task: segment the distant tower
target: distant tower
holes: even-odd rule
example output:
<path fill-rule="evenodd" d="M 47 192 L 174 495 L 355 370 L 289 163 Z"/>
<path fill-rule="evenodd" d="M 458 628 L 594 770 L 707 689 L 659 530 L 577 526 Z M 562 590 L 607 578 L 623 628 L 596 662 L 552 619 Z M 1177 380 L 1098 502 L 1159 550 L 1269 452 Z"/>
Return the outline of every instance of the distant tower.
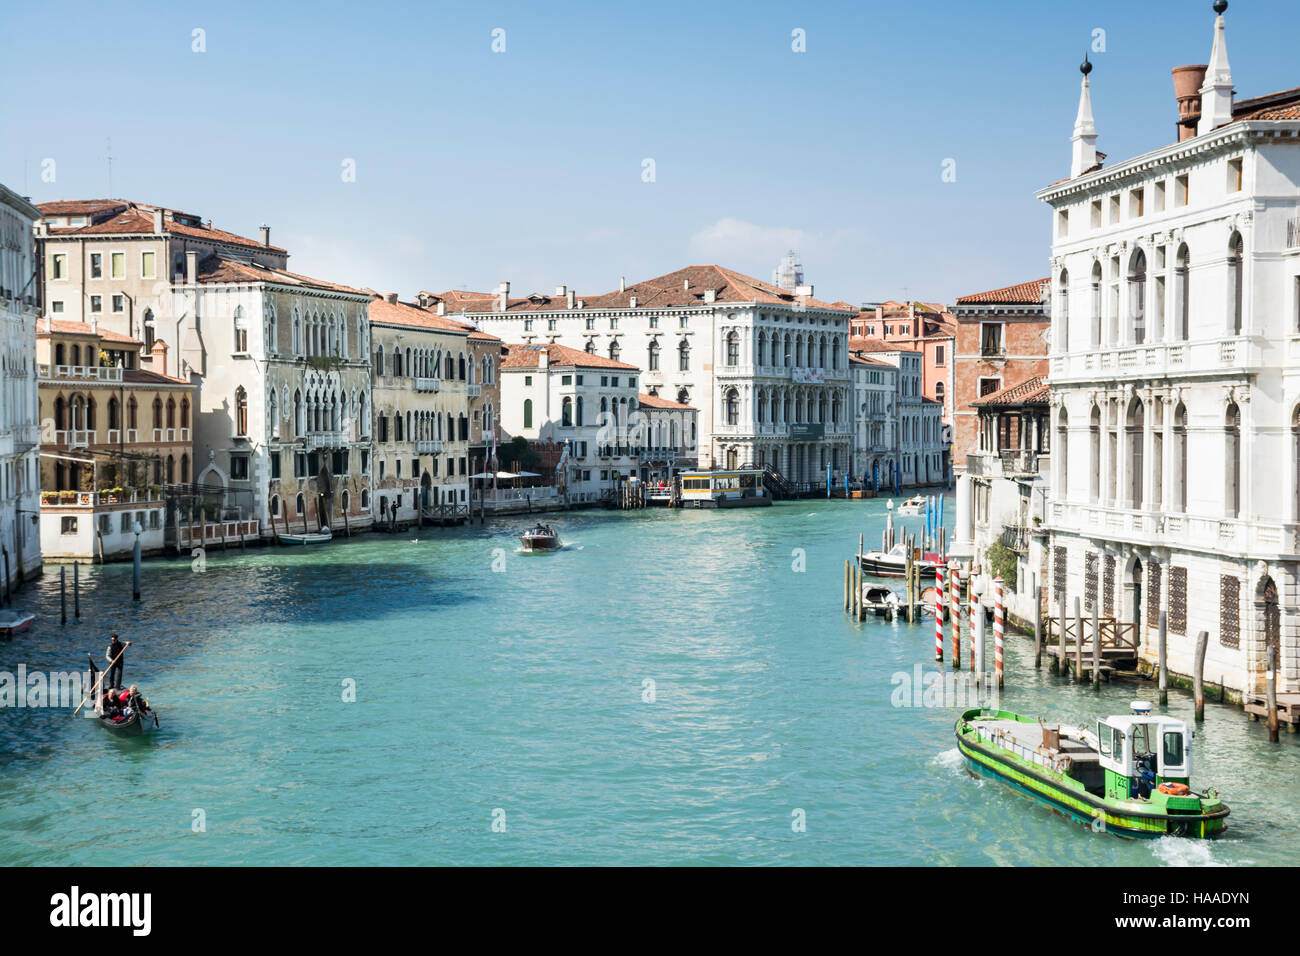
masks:
<path fill-rule="evenodd" d="M 1216 15 L 1211 58 L 1201 90 L 1201 113 L 1197 131 L 1198 135 L 1203 135 L 1231 122 L 1233 107 L 1233 86 L 1226 48 L 1226 34 L 1223 14 L 1228 6 L 1227 0 L 1216 0 L 1213 6 Z"/>
<path fill-rule="evenodd" d="M 1071 178 L 1078 177 L 1095 166 L 1097 161 L 1096 141 L 1097 135 L 1093 114 L 1090 93 L 1089 74 L 1093 68 L 1086 55 L 1080 67 L 1082 77 L 1080 99 L 1072 139 Z"/>
<path fill-rule="evenodd" d="M 772 283 L 785 290 L 793 292 L 799 287 L 805 285 L 803 268 L 796 252 L 791 249 L 782 259 L 779 265 L 773 272 Z"/>

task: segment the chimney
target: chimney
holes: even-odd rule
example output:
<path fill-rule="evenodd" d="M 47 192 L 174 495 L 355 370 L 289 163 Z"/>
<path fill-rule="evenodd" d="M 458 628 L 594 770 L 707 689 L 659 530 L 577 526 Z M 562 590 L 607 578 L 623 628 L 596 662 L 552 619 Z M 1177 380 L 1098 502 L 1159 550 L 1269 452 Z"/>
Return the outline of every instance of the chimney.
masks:
<path fill-rule="evenodd" d="M 197 278 L 197 251 L 186 251 L 185 256 L 186 267 L 185 280 L 187 285 L 192 285 L 196 284 Z"/>
<path fill-rule="evenodd" d="M 386 302 L 390 304 L 398 304 L 398 293 L 394 292 L 385 293 L 383 297 Z"/>
<path fill-rule="evenodd" d="M 795 295 L 802 298 L 809 298 L 813 296 L 813 285 L 802 285 L 795 288 Z"/>
<path fill-rule="evenodd" d="M 620 275 L 620 292 L 625 292 L 626 288 L 625 277 Z"/>
<path fill-rule="evenodd" d="M 1203 82 L 1208 65 L 1187 65 L 1173 68 L 1172 73 L 1178 112 L 1177 128 L 1178 142 L 1195 137 L 1201 110 L 1200 88 Z"/>
<path fill-rule="evenodd" d="M 684 287 L 683 285 L 684 290 L 690 290 L 690 284 L 689 279 L 684 279 Z"/>
<path fill-rule="evenodd" d="M 446 306 L 445 301 L 439 300 L 437 304 L 436 310 L 436 314 L 442 316 L 446 314 Z"/>
<path fill-rule="evenodd" d="M 549 367 L 549 348 L 543 347 L 538 350 L 538 366 L 539 370 L 546 371 Z"/>
<path fill-rule="evenodd" d="M 631 296 L 629 300 L 629 308 L 633 309 L 637 308 L 638 301 L 636 296 Z"/>
<path fill-rule="evenodd" d="M 270 229 L 268 225 L 263 224 L 259 228 L 260 241 L 262 246 L 266 247 L 270 247 Z"/>
<path fill-rule="evenodd" d="M 567 306 L 571 311 L 575 306 L 575 294 L 574 290 L 570 289 L 566 292 L 567 298 Z"/>
<path fill-rule="evenodd" d="M 504 281 L 499 284 L 495 310 L 499 312 L 505 312 L 507 309 L 510 284 L 508 281 Z"/>
<path fill-rule="evenodd" d="M 704 303 L 712 303 L 716 302 L 716 289 L 706 289 L 704 293 Z"/>
<path fill-rule="evenodd" d="M 166 374 L 168 346 L 163 339 L 160 338 L 155 340 L 149 355 L 151 370 L 157 373 Z"/>
<path fill-rule="evenodd" d="M 561 284 L 556 286 L 554 294 L 557 297 L 565 296 L 567 291 L 565 285 Z"/>
<path fill-rule="evenodd" d="M 162 234 L 163 230 L 164 215 L 163 210 L 157 207 L 153 211 L 153 234 Z"/>

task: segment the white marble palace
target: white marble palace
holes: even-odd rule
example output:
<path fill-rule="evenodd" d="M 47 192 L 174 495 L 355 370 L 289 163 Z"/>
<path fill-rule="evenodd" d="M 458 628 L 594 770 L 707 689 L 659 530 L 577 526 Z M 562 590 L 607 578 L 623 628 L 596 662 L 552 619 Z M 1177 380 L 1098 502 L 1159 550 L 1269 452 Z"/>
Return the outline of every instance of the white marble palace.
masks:
<path fill-rule="evenodd" d="M 814 298 L 811 285 L 787 289 L 714 265 L 691 266 L 602 295 L 582 297 L 562 286 L 553 294 L 511 298 L 506 282 L 494 297 L 476 295 L 477 305 L 463 305 L 462 318 L 509 341 L 536 344 L 556 343 L 638 366 L 644 392 L 698 408 L 699 465 L 731 468 L 750 463 L 771 465 L 796 482 L 825 482 L 828 467 L 837 481 L 849 467 L 854 424 L 848 346 L 849 320 L 857 311 L 846 303 L 825 303 Z M 457 293 L 443 293 L 450 302 Z"/>
<path fill-rule="evenodd" d="M 1210 64 L 1174 69 L 1177 141 L 1122 162 L 1101 163 L 1085 60 L 1069 176 L 1037 193 L 1052 209 L 1053 310 L 1050 379 L 1054 458 L 1046 518 L 1052 607 L 1061 592 L 1099 602 L 1102 615 L 1141 622 L 1143 656 L 1153 660 L 1158 612 L 1168 608 L 1171 670 L 1190 674 L 1197 633 L 1210 632 L 1205 679 L 1246 695 L 1263 691 L 1267 645 L 1280 647 L 1279 692 L 1300 690 L 1300 125 L 1300 89 L 1235 101 L 1225 36 L 1224 1 L 1217 0 Z"/>

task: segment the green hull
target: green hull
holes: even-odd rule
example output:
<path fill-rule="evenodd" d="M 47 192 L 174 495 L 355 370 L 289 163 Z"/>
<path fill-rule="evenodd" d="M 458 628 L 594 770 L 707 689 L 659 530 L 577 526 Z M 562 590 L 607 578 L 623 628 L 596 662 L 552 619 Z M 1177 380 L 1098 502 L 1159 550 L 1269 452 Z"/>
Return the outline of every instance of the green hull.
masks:
<path fill-rule="evenodd" d="M 970 721 L 979 717 L 1037 723 L 1012 712 L 988 710 L 971 710 L 957 720 L 955 731 L 959 749 L 973 771 L 993 778 L 1075 820 L 1089 824 L 1093 829 L 1131 838 L 1156 838 L 1172 835 L 1205 838 L 1216 836 L 1225 830 L 1229 808 L 1216 797 L 1206 796 L 1171 797 L 1153 792 L 1152 799 L 1113 800 L 1092 793 L 1067 773 L 1030 761 L 988 739 L 981 739 Z"/>

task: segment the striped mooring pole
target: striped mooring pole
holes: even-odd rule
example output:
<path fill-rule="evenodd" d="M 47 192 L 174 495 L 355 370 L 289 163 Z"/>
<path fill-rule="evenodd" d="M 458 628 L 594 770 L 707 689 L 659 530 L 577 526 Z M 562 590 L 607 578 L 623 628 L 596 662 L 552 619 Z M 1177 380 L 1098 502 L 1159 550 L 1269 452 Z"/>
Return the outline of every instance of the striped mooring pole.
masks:
<path fill-rule="evenodd" d="M 981 605 L 975 591 L 975 582 L 978 572 L 977 566 L 972 563 L 967 580 L 970 608 L 969 614 L 970 628 L 970 666 L 973 671 L 976 667 L 976 641 L 982 639 L 982 635 L 976 636 L 977 621 L 982 620 L 977 618 L 977 607 Z"/>
<path fill-rule="evenodd" d="M 962 615 L 961 592 L 961 573 L 959 564 L 954 560 L 948 564 L 950 592 L 949 609 L 951 625 L 950 627 L 953 665 L 955 669 L 960 669 L 961 621 Z"/>
<path fill-rule="evenodd" d="M 943 658 L 944 632 L 944 615 L 945 591 L 944 566 L 940 563 L 936 563 L 935 569 L 936 579 L 935 614 L 936 625 L 935 632 L 935 641 L 936 661 L 942 662 Z"/>
<path fill-rule="evenodd" d="M 1003 599 L 1003 580 L 1000 575 L 995 578 L 993 583 L 994 595 L 994 620 L 993 624 L 995 647 L 995 667 L 996 685 L 999 689 L 1003 687 L 1004 672 L 1003 659 L 1004 614 Z"/>

